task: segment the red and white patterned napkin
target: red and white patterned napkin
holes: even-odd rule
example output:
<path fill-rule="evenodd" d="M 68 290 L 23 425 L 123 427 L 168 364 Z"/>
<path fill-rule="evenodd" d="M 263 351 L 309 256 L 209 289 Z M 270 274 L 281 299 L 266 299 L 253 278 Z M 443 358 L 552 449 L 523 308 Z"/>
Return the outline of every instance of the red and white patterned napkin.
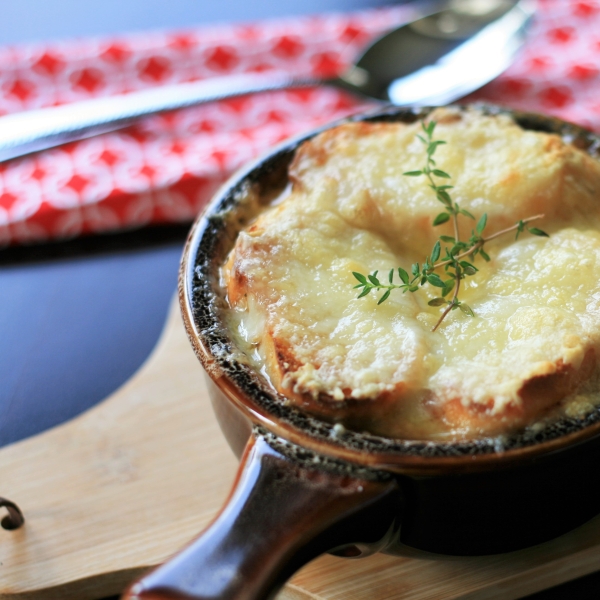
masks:
<path fill-rule="evenodd" d="M 240 165 L 287 137 L 369 106 L 363 102 L 330 86 L 311 89 L 274 92 L 223 101 L 150 118 L 130 128 L 0 164 L 0 244 L 10 244 L 64 238 L 90 233 L 137 227 L 152 223 L 189 221 L 200 211 L 216 188 Z M 413 7 L 393 7 L 374 11 L 304 17 L 251 24 L 199 28 L 181 32 L 156 33 L 5 48 L 0 49 L 0 115 L 162 85 L 235 73 L 277 70 L 300 75 L 331 75 L 342 70 L 370 39 L 414 16 Z M 523 109 L 550 113 L 600 131 L 600 0 L 538 0 L 539 13 L 526 47 L 516 63 L 503 75 L 471 97 Z"/>

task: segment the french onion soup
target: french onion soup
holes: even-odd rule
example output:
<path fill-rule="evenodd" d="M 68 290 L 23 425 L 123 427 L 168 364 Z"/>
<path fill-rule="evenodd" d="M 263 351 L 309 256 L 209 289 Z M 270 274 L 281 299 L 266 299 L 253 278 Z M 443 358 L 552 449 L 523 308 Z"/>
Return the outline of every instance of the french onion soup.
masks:
<path fill-rule="evenodd" d="M 289 169 L 289 185 L 241 232 L 220 275 L 229 306 L 228 320 L 249 360 L 293 406 L 348 428 L 401 439 L 454 440 L 502 435 L 526 426 L 541 426 L 563 415 L 586 415 L 600 400 L 600 162 L 555 134 L 522 129 L 506 114 L 487 114 L 478 109 L 447 108 L 434 110 L 424 122 L 349 122 L 322 133 L 301 145 Z M 249 189 L 247 202 L 260 204 Z"/>

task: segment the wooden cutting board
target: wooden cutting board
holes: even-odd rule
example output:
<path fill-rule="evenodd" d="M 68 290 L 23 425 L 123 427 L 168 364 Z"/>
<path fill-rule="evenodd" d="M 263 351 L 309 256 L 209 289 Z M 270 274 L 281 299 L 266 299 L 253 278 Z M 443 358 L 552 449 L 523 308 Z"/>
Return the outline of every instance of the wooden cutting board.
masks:
<path fill-rule="evenodd" d="M 26 526 L 16 531 L 0 530 L 0 599 L 45 600 L 88 600 L 116 594 L 147 567 L 160 563 L 199 532 L 217 511 L 230 488 L 237 462 L 221 435 L 210 408 L 200 367 L 185 337 L 177 306 L 173 304 L 165 330 L 153 354 L 131 380 L 98 406 L 66 424 L 0 450 L 0 494 L 18 503 L 26 515 Z M 356 561 L 324 555 L 304 568 L 282 591 L 277 600 L 303 600 L 506 599 L 517 598 L 591 572 L 600 567 L 600 517 L 579 529 L 552 542 L 514 554 L 480 558 L 424 560 L 377 555 Z"/>

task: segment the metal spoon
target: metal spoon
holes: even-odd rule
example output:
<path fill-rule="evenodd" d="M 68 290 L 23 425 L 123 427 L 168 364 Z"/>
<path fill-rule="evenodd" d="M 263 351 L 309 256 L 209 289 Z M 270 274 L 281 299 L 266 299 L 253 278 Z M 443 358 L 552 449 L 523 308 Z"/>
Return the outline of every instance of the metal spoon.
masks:
<path fill-rule="evenodd" d="M 0 161 L 125 127 L 141 117 L 238 95 L 264 91 L 321 84 L 335 85 L 360 95 L 398 105 L 431 105 L 448 103 L 476 89 L 500 74 L 511 62 L 524 40 L 526 29 L 534 11 L 531 0 L 448 0 L 442 9 L 430 6 L 429 14 L 388 33 L 372 43 L 351 68 L 337 78 L 321 80 L 310 78 L 294 78 L 284 74 L 252 74 L 231 76 L 190 83 L 177 84 L 138 92 L 19 113 L 0 117 Z"/>

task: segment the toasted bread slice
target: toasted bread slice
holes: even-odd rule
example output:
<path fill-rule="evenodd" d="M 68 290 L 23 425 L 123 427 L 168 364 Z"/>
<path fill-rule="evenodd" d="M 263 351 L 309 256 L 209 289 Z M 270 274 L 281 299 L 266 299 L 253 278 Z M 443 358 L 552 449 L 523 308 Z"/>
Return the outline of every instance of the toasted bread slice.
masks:
<path fill-rule="evenodd" d="M 349 124 L 330 130 L 303 145 L 290 169 L 293 185 L 281 203 L 264 211 L 248 229 L 240 234 L 223 272 L 241 343 L 261 363 L 257 365 L 290 402 L 307 411 L 387 435 L 417 438 L 446 436 L 469 437 L 506 433 L 542 417 L 597 373 L 600 350 L 600 212 L 596 196 L 600 189 L 600 165 L 588 156 L 552 135 L 522 130 L 508 119 L 446 111 L 438 112 L 440 137 L 450 140 L 440 151 L 439 165 L 457 179 L 453 195 L 476 216 L 487 210 L 491 231 L 531 215 L 529 211 L 547 210 L 543 225 L 552 237 L 499 237 L 489 249 L 493 261 L 477 263 L 480 272 L 462 282 L 459 297 L 475 311 L 475 319 L 453 310 L 435 332 L 431 331 L 442 309 L 428 304 L 440 291 L 427 283 L 416 294 L 395 289 L 387 301 L 379 305 L 382 290 L 357 299 L 355 272 L 366 274 L 377 268 L 384 283 L 390 270 L 395 283 L 399 283 L 396 267 L 422 261 L 439 231 L 430 226 L 440 207 L 425 182 L 401 174 L 422 162 L 423 147 L 415 138 L 419 124 Z"/>

